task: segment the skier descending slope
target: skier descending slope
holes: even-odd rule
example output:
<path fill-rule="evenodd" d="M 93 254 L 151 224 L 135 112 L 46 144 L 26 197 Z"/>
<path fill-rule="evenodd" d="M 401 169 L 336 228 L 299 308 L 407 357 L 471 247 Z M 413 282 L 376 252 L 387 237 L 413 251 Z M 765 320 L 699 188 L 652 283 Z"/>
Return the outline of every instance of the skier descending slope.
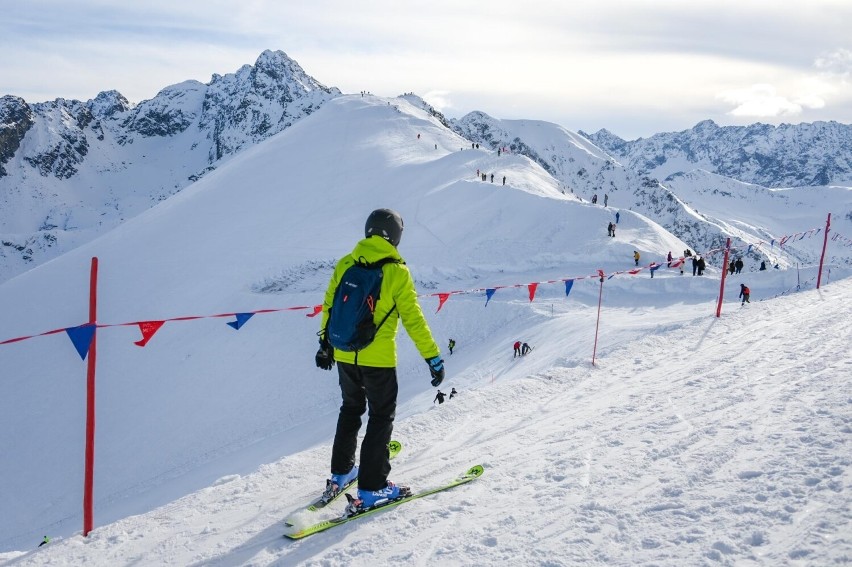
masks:
<path fill-rule="evenodd" d="M 388 209 L 377 209 L 370 214 L 365 225 L 365 238 L 357 243 L 353 251 L 338 262 L 325 294 L 320 335 L 320 347 L 316 355 L 316 365 L 329 371 L 337 361 L 342 398 L 331 458 L 331 482 L 327 484 L 343 487 L 358 479 L 358 495 L 347 509 L 354 513 L 409 495 L 411 489 L 387 481 L 390 469 L 387 446 L 391 439 L 398 392 L 396 368 L 396 336 L 399 318 L 430 370 L 432 386 L 437 387 L 443 381 L 445 373 L 440 351 L 419 305 L 412 276 L 397 250 L 403 232 L 403 221 L 399 213 Z M 360 450 L 360 467 L 355 465 L 357 437 L 368 404 L 369 415 L 366 433 Z M 367 305 L 366 317 L 360 321 L 358 302 Z M 364 280 L 356 280 L 352 274 L 361 270 Z M 375 286 L 376 292 L 365 292 L 367 286 Z"/>

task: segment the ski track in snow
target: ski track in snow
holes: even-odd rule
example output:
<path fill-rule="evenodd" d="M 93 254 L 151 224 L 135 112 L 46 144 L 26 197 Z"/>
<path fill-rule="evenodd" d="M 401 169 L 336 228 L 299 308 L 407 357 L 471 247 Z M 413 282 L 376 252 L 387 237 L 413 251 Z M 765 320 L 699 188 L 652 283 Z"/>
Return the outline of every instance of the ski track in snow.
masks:
<path fill-rule="evenodd" d="M 32 552 L 8 561 L 8 565 L 391 565 L 826 565 L 847 563 L 852 555 L 851 513 L 848 493 L 852 415 L 848 379 L 852 372 L 848 353 L 851 322 L 836 301 L 849 297 L 852 281 L 843 281 L 824 291 L 812 291 L 731 311 L 722 318 L 698 317 L 667 333 L 648 335 L 610 350 L 595 367 L 565 363 L 518 380 L 494 381 L 463 392 L 453 400 L 397 422 L 394 435 L 406 446 L 394 463 L 391 478 L 420 488 L 448 478 L 479 462 L 485 466 L 485 475 L 472 483 L 294 543 L 283 538 L 285 517 L 308 523 L 336 512 L 296 513 L 319 488 L 331 447 L 325 444 L 262 467 L 246 477 L 235 475 L 145 515 L 128 518 L 95 530 L 88 538 L 75 537 L 55 542 L 47 552 L 62 549 L 61 556 Z"/>

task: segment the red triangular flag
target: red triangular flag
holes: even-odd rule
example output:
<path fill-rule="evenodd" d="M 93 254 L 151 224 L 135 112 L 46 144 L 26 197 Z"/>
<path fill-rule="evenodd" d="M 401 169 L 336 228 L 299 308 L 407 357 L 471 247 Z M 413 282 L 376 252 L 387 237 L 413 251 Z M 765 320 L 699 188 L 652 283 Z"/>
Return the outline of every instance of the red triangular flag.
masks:
<path fill-rule="evenodd" d="M 532 302 L 534 298 L 537 289 L 538 283 L 530 283 L 529 285 L 528 283 L 529 294 L 529 298 L 530 302 Z"/>
<path fill-rule="evenodd" d="M 438 294 L 439 300 L 439 304 L 436 313 L 440 311 L 442 307 L 447 300 L 450 294 L 448 293 L 440 293 Z"/>
<path fill-rule="evenodd" d="M 307 317 L 314 317 L 320 313 L 321 313 L 323 309 L 323 305 L 317 305 L 313 307 L 313 312 L 311 313 L 306 314 Z"/>
<path fill-rule="evenodd" d="M 156 332 L 164 325 L 165 321 L 146 321 L 138 323 L 143 338 L 139 341 L 134 342 L 137 346 L 144 347 Z"/>

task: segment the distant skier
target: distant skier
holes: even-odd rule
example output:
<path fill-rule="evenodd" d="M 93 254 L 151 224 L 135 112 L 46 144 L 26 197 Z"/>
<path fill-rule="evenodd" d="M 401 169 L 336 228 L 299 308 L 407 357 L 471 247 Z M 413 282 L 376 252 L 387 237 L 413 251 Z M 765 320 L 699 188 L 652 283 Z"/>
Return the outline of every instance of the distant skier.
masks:
<path fill-rule="evenodd" d="M 608 194 L 605 194 L 604 199 L 604 206 L 607 207 L 608 205 Z"/>
<path fill-rule="evenodd" d="M 454 387 L 451 390 L 449 397 L 449 399 L 452 399 L 458 393 Z"/>
<path fill-rule="evenodd" d="M 697 256 L 698 261 L 697 264 L 698 272 L 698 276 L 702 276 L 704 271 L 706 267 L 706 263 L 703 257 L 701 256 Z"/>
<path fill-rule="evenodd" d="M 449 339 L 448 348 L 450 356 L 451 355 L 456 344 L 453 338 Z"/>
<path fill-rule="evenodd" d="M 613 233 L 613 223 L 609 221 L 607 231 L 608 231 L 607 235 L 611 237 Z"/>
<path fill-rule="evenodd" d="M 444 402 L 445 394 L 439 390 L 438 391 L 436 395 L 435 400 L 433 400 L 433 404 L 437 401 L 439 405 L 443 403 Z"/>
<path fill-rule="evenodd" d="M 744 305 L 744 303 L 749 302 L 750 304 L 750 290 L 745 284 L 741 284 L 741 289 L 740 293 L 738 297 L 741 297 L 742 299 L 741 305 Z"/>
<path fill-rule="evenodd" d="M 513 346 L 514 350 L 513 357 L 514 358 L 521 355 L 521 343 L 520 341 L 516 341 Z"/>
<path fill-rule="evenodd" d="M 765 260 L 762 260 L 760 266 L 760 271 L 763 271 L 767 269 Z"/>
<path fill-rule="evenodd" d="M 730 275 L 733 275 L 735 271 L 736 267 L 735 260 L 731 260 L 728 267 L 728 271 Z"/>
<path fill-rule="evenodd" d="M 735 266 L 736 270 L 735 274 L 740 274 L 744 266 L 744 262 L 740 256 L 736 261 Z"/>
<path fill-rule="evenodd" d="M 618 224 L 620 219 L 620 212 L 616 212 L 615 216 L 616 222 L 616 224 Z"/>
<path fill-rule="evenodd" d="M 593 194 L 591 202 L 593 203 L 591 204 L 596 204 L 598 199 L 597 194 Z"/>
<path fill-rule="evenodd" d="M 667 267 L 671 268 L 671 264 L 673 257 L 671 251 L 669 251 L 667 255 Z"/>
<path fill-rule="evenodd" d="M 635 266 L 639 266 L 640 254 L 638 251 L 634 250 L 634 254 L 633 257 L 635 262 Z"/>
<path fill-rule="evenodd" d="M 50 539 L 46 534 L 43 539 L 38 546 L 39 547 L 40 547 L 50 542 Z"/>
<path fill-rule="evenodd" d="M 525 342 L 522 344 L 521 351 L 521 355 L 525 355 L 531 352 L 532 348 Z"/>
<path fill-rule="evenodd" d="M 502 185 L 505 186 L 506 182 L 506 176 L 503 176 L 502 181 Z"/>

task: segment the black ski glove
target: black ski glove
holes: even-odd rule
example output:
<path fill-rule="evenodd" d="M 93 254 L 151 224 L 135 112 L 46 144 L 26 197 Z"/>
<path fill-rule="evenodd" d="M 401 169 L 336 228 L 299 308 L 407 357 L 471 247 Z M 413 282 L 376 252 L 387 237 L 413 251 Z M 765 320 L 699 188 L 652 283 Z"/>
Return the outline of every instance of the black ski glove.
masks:
<path fill-rule="evenodd" d="M 429 366 L 432 379 L 430 384 L 434 387 L 439 386 L 445 377 L 444 362 L 439 355 L 427 360 L 426 361 Z"/>
<path fill-rule="evenodd" d="M 316 366 L 321 369 L 326 370 L 331 370 L 335 363 L 334 354 L 334 350 L 329 343 L 325 336 L 320 336 L 320 346 L 315 357 Z"/>

